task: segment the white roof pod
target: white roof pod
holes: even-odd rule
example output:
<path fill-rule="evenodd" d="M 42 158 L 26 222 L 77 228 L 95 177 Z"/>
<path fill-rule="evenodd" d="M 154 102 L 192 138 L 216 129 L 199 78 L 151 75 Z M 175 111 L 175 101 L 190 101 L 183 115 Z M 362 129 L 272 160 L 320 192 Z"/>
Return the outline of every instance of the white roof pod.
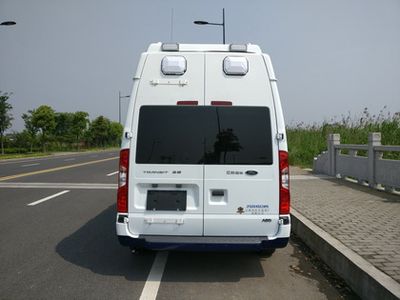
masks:
<path fill-rule="evenodd" d="M 172 55 L 174 56 L 168 55 L 163 58 L 161 62 L 161 71 L 162 71 L 164 75 L 182 75 L 186 72 L 187 66 L 187 62 L 184 56 Z"/>

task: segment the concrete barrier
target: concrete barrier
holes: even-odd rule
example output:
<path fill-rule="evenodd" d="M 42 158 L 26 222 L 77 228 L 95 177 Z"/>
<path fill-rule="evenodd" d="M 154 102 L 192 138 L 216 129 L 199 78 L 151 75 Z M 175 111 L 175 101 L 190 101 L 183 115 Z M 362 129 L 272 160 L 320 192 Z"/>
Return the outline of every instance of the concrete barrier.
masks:
<path fill-rule="evenodd" d="M 357 180 L 361 184 L 367 184 L 372 188 L 377 188 L 381 186 L 387 191 L 392 192 L 400 190 L 400 160 L 383 159 L 383 152 L 400 152 L 400 146 L 381 145 L 381 133 L 374 132 L 369 134 L 368 145 L 340 144 L 340 134 L 329 134 L 327 140 L 327 151 L 322 153 L 314 158 L 313 167 L 313 171 L 318 174 L 325 174 L 336 177 L 350 177 Z M 357 156 L 358 151 L 365 151 L 368 156 Z M 348 150 L 348 154 L 343 154 L 341 150 Z"/>

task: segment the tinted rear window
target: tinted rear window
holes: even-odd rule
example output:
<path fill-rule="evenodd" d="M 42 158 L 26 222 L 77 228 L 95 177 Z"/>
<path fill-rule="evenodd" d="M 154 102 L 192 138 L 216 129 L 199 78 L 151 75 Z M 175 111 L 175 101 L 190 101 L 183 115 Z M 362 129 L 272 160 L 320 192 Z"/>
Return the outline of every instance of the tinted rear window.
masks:
<path fill-rule="evenodd" d="M 270 113 L 268 107 L 234 107 L 196 106 L 142 106 L 140 110 L 136 158 L 136 163 L 151 164 L 273 164 Z"/>

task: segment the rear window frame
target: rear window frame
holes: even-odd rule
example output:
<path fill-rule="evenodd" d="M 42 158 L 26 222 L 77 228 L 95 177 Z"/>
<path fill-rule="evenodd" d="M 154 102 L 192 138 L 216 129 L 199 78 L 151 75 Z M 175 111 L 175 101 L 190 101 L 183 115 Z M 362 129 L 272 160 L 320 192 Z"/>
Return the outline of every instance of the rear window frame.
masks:
<path fill-rule="evenodd" d="M 135 163 L 141 165 L 211 165 L 209 166 L 226 165 L 236 166 L 243 165 L 273 165 L 275 160 L 274 153 L 274 147 L 272 129 L 273 131 L 273 121 L 271 117 L 271 109 L 267 106 L 187 106 L 165 105 L 142 105 L 138 110 L 137 135 L 135 151 Z M 197 160 L 196 164 L 193 159 L 189 162 L 180 161 L 170 162 L 164 162 L 157 160 L 155 163 L 154 159 L 146 161 L 143 160 L 143 153 L 140 153 L 140 145 L 142 138 L 141 126 L 142 114 L 143 109 L 152 109 L 175 108 L 179 110 L 184 110 L 190 107 L 192 110 L 203 110 L 203 113 L 207 113 L 206 110 L 211 109 L 217 111 L 226 109 L 233 110 L 242 108 L 252 110 L 257 110 L 259 111 L 264 110 L 266 113 L 266 118 L 263 120 L 266 121 L 266 130 L 262 131 L 262 132 L 266 133 L 265 140 L 266 160 L 261 162 L 246 160 L 241 160 L 238 162 L 221 162 L 221 157 L 219 156 L 219 161 L 212 161 L 206 157 L 206 144 L 204 146 L 202 159 Z M 203 121 L 198 123 L 202 125 L 206 126 Z M 207 139 L 205 135 L 203 138 L 205 143 Z M 216 131 L 217 135 L 222 132 Z M 226 153 L 235 152 L 237 151 L 229 151 Z M 217 142 L 217 137 L 213 140 Z M 214 149 L 216 147 L 214 142 Z M 220 151 L 218 155 L 221 155 Z"/>

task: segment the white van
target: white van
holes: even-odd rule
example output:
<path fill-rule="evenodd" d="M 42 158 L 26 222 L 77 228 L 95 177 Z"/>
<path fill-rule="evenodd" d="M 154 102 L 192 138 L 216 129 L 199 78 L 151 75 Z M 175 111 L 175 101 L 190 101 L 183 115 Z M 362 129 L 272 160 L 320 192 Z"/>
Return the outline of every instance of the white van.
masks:
<path fill-rule="evenodd" d="M 116 229 L 120 243 L 133 249 L 232 250 L 245 250 L 268 251 L 286 246 L 290 235 L 290 215 L 289 172 L 286 134 L 282 110 L 275 77 L 270 58 L 256 45 L 169 44 L 154 43 L 141 56 L 135 77 L 125 126 L 120 155 Z"/>

